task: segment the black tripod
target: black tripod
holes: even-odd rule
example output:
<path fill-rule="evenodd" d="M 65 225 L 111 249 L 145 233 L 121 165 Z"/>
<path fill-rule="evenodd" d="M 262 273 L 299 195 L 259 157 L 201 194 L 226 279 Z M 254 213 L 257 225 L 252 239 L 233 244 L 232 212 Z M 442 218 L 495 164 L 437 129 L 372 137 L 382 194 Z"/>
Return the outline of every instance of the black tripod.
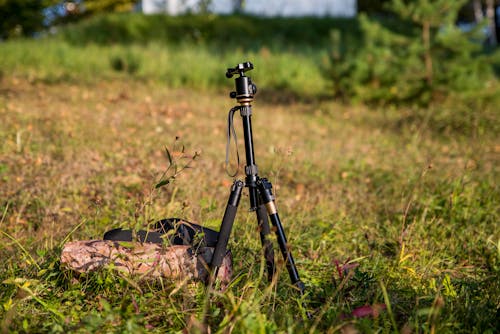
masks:
<path fill-rule="evenodd" d="M 246 161 L 245 172 L 246 176 L 245 181 L 237 180 L 233 183 L 225 212 L 223 217 L 217 242 L 211 264 L 212 277 L 216 277 L 219 268 L 226 253 L 228 242 L 238 207 L 243 187 L 247 187 L 249 191 L 250 206 L 251 210 L 256 212 L 260 235 L 267 267 L 269 280 L 271 280 L 275 272 L 274 255 L 273 247 L 268 237 L 270 233 L 269 217 L 276 233 L 278 243 L 286 265 L 292 284 L 297 287 L 302 295 L 304 291 L 304 285 L 300 278 L 291 253 L 288 247 L 286 238 L 280 218 L 277 211 L 272 190 L 272 184 L 265 178 L 259 177 L 254 155 L 251 119 L 252 109 L 251 103 L 256 92 L 256 87 L 249 77 L 245 76 L 245 72 L 253 69 L 253 63 L 245 62 L 227 70 L 226 77 L 231 78 L 235 75 L 239 75 L 235 80 L 236 91 L 230 93 L 230 97 L 236 99 L 239 105 L 230 110 L 229 117 L 228 142 L 230 138 L 233 115 L 238 109 L 243 120 L 243 129 L 245 145 Z"/>

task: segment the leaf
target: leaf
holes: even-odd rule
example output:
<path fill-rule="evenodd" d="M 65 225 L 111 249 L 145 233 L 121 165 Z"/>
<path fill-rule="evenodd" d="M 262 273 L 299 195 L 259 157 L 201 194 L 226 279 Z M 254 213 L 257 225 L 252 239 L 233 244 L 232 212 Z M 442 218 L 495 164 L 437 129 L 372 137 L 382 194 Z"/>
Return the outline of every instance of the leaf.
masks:
<path fill-rule="evenodd" d="M 155 189 L 157 189 L 164 186 L 169 184 L 170 183 L 170 179 L 166 179 L 161 181 L 155 185 Z"/>
<path fill-rule="evenodd" d="M 171 155 L 167 147 L 165 147 L 165 151 L 168 159 L 169 160 L 169 164 L 171 165 L 173 164 L 173 160 Z"/>
<path fill-rule="evenodd" d="M 3 307 L 5 311 L 9 311 L 11 308 L 13 303 L 11 298 L 9 298 L 4 304 L 3 302 Z"/>
<path fill-rule="evenodd" d="M 446 274 L 443 280 L 443 285 L 445 290 L 444 293 L 445 296 L 450 297 L 456 298 L 457 297 L 457 293 L 452 284 L 450 276 L 447 274 Z"/>
<path fill-rule="evenodd" d="M 20 277 L 16 277 L 14 278 L 10 278 L 3 281 L 2 280 L 2 284 L 15 285 L 20 286 L 26 284 L 26 282 L 27 282 L 31 281 L 32 282 L 27 284 L 29 285 L 32 283 L 36 283 L 35 284 L 39 281 L 35 280 L 32 280 Z"/>

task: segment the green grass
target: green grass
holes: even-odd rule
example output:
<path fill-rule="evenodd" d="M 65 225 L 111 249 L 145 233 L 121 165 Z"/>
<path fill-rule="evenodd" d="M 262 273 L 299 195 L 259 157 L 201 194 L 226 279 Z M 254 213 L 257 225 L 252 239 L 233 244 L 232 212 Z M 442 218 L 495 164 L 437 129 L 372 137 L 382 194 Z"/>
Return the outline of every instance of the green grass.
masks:
<path fill-rule="evenodd" d="M 94 83 L 97 76 L 100 80 L 131 78 L 139 80 L 160 82 L 174 88 L 187 87 L 199 90 L 219 90 L 228 83 L 224 75 L 226 67 L 233 66 L 245 59 L 250 59 L 260 71 L 255 73 L 254 78 L 263 87 L 267 87 L 269 94 L 305 97 L 314 97 L 327 93 L 328 84 L 316 63 L 321 59 L 321 55 L 297 54 L 290 52 L 281 52 L 275 55 L 267 48 L 256 51 L 245 51 L 237 49 L 233 51 L 215 50 L 211 47 L 190 44 L 171 46 L 154 43 L 146 45 L 126 45 L 103 46 L 96 44 L 77 46 L 64 41 L 48 39 L 42 42 L 34 40 L 22 40 L 1 44 L 0 71 L 6 75 L 14 75 L 27 78 L 32 81 L 40 81 L 49 83 L 60 82 L 81 82 Z"/>
<path fill-rule="evenodd" d="M 220 90 L 228 82 L 222 74 L 227 66 L 233 66 L 245 59 L 250 59 L 260 71 L 255 73 L 254 78 L 273 95 L 284 95 L 305 98 L 314 98 L 328 94 L 328 81 L 322 74 L 322 67 L 325 63 L 330 45 L 330 30 L 335 29 L 345 29 L 356 39 L 357 27 L 355 20 L 329 19 L 265 19 L 241 16 L 192 16 L 170 17 L 159 15 L 147 16 L 135 14 L 117 14 L 94 17 L 77 24 L 61 27 L 56 35 L 46 35 L 37 40 L 15 40 L 0 44 L 0 74 L 24 76 L 33 81 L 55 82 L 66 81 L 93 82 L 97 75 L 101 80 L 128 77 L 143 80 L 160 82 L 173 87 L 187 87 L 206 90 Z"/>

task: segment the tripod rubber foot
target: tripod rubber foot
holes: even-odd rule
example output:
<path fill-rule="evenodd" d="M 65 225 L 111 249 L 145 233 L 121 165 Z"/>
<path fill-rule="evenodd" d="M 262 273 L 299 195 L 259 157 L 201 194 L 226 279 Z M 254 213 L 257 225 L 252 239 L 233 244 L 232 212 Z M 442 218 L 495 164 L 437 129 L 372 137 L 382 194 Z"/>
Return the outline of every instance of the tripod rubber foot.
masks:
<path fill-rule="evenodd" d="M 305 284 L 301 281 L 300 280 L 294 283 L 294 285 L 299 289 L 301 296 L 304 295 L 305 288 Z"/>

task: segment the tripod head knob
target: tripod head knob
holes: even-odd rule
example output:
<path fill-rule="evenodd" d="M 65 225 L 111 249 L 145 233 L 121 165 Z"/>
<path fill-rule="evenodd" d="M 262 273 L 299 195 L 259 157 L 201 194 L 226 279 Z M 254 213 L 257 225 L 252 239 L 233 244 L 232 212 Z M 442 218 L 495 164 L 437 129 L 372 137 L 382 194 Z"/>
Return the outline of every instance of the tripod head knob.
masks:
<path fill-rule="evenodd" d="M 252 70 L 254 68 L 252 62 L 246 62 L 244 63 L 239 63 L 236 67 L 227 69 L 226 76 L 227 78 L 231 78 L 235 75 L 240 75 L 235 80 L 236 91 L 231 92 L 230 95 L 231 98 L 235 98 L 240 104 L 245 105 L 249 105 L 253 100 L 253 98 L 257 91 L 256 85 L 252 82 L 250 77 L 245 76 L 245 72 Z"/>

